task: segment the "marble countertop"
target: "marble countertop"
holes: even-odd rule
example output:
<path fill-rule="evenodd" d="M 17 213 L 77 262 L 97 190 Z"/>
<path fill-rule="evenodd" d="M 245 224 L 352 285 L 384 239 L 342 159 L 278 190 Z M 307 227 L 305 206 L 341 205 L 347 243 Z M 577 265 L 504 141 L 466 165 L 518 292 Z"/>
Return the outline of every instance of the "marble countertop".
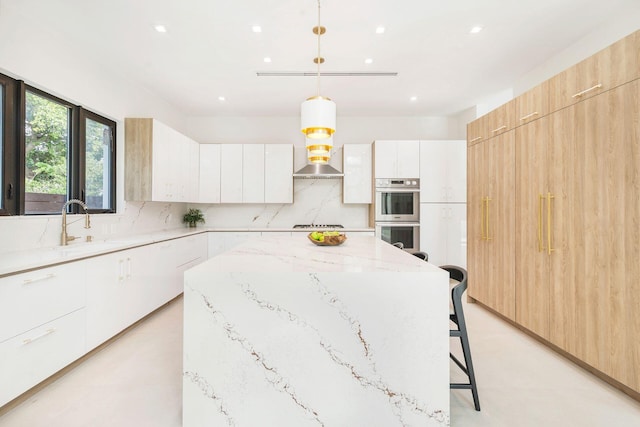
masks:
<path fill-rule="evenodd" d="M 79 260 L 173 239 L 201 233 L 212 232 L 308 232 L 312 230 L 305 230 L 289 228 L 223 228 L 209 227 L 189 228 L 182 227 L 171 229 L 161 230 L 150 233 L 118 237 L 90 242 L 71 242 L 66 246 L 45 247 L 28 250 L 0 253 L 0 277 L 11 275 Z M 345 228 L 342 232 L 373 232 L 375 229 L 365 228 Z"/>
<path fill-rule="evenodd" d="M 189 427 L 204 425 L 247 426 L 265 425 L 290 426 L 348 426 L 352 427 L 387 426 L 449 426 L 449 388 L 448 273 L 374 237 L 354 236 L 338 247 L 317 246 L 298 236 L 261 236 L 249 240 L 186 271 L 185 275 L 184 306 L 183 425 Z"/>

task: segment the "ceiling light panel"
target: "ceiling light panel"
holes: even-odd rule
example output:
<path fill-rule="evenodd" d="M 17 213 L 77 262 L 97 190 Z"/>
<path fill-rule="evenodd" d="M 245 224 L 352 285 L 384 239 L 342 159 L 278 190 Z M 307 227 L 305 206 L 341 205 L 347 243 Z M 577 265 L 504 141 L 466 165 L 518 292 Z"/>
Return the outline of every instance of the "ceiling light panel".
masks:
<path fill-rule="evenodd" d="M 165 33 L 167 32 L 167 28 L 163 25 L 159 24 L 155 24 L 154 27 L 155 31 L 161 33 Z"/>
<path fill-rule="evenodd" d="M 262 31 L 262 30 L 261 26 L 257 25 L 253 25 L 255 26 L 252 26 L 252 31 L 255 33 L 261 33 Z"/>
<path fill-rule="evenodd" d="M 476 34 L 480 33 L 483 29 L 483 27 L 479 26 L 473 26 L 469 32 L 471 34 Z"/>
<path fill-rule="evenodd" d="M 383 26 L 378 26 L 376 29 L 376 34 L 381 34 L 385 33 L 385 27 Z"/>

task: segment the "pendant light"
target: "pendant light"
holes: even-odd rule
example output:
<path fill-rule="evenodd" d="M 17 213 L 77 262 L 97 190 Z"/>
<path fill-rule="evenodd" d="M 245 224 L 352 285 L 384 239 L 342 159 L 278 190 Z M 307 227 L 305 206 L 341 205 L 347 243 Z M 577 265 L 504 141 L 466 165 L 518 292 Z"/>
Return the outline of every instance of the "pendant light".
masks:
<path fill-rule="evenodd" d="M 332 136 L 335 131 L 336 117 L 336 104 L 330 99 L 320 95 L 320 65 L 325 61 L 320 55 L 320 36 L 326 32 L 326 28 L 320 25 L 320 0 L 318 0 L 318 25 L 313 28 L 313 33 L 317 35 L 317 57 L 313 59 L 317 67 L 317 95 L 309 98 L 301 104 L 301 130 L 305 134 L 307 141 L 308 159 L 313 163 L 324 163 L 328 162 L 332 143 L 326 141 L 330 141 Z"/>

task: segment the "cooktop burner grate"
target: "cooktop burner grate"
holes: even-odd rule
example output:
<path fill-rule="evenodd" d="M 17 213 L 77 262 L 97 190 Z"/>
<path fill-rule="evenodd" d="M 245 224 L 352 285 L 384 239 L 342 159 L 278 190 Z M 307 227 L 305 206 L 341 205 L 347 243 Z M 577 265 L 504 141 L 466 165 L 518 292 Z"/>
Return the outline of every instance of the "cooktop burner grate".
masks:
<path fill-rule="evenodd" d="M 342 225 L 334 224 L 297 224 L 292 227 L 295 229 L 333 229 L 344 228 Z"/>

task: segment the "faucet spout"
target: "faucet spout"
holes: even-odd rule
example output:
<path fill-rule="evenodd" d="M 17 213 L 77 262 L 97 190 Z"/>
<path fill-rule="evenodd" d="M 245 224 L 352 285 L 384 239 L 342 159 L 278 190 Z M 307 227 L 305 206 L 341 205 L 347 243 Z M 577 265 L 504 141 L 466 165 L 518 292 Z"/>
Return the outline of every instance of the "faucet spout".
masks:
<path fill-rule="evenodd" d="M 63 205 L 62 212 L 62 222 L 61 241 L 61 245 L 63 246 L 67 245 L 69 241 L 75 240 L 77 238 L 74 236 L 69 236 L 67 233 L 67 207 L 72 204 L 78 204 L 84 209 L 85 213 L 85 224 L 84 228 L 87 229 L 91 228 L 90 221 L 90 217 L 88 207 L 85 203 L 78 199 L 70 199 Z"/>

